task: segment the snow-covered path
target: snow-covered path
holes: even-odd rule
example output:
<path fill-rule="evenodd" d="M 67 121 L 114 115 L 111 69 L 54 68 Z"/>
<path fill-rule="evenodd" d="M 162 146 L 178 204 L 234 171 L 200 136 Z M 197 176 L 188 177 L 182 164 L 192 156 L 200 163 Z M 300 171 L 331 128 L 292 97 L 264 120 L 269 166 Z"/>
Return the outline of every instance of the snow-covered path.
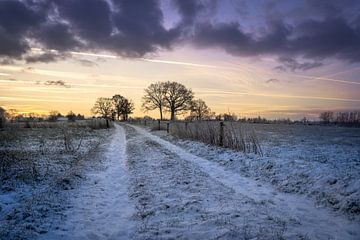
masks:
<path fill-rule="evenodd" d="M 132 126 L 139 135 L 136 144 L 143 148 L 151 142 L 157 149 L 162 148 L 167 152 L 168 157 L 167 161 L 179 161 L 178 158 L 182 159 L 191 164 L 193 169 L 197 167 L 211 179 L 215 183 L 222 183 L 223 187 L 234 191 L 233 197 L 239 199 L 247 198 L 250 200 L 246 204 L 248 209 L 253 209 L 253 215 L 245 216 L 246 221 L 253 222 L 253 224 L 262 225 L 262 228 L 269 232 L 274 226 L 272 222 L 264 223 L 257 214 L 265 215 L 269 218 L 277 219 L 274 222 L 281 222 L 285 224 L 286 228 L 283 233 L 286 238 L 309 237 L 312 239 L 360 239 L 360 225 L 352 222 L 341 216 L 337 216 L 329 210 L 316 207 L 314 203 L 302 196 L 277 192 L 272 186 L 265 184 L 260 184 L 256 181 L 225 170 L 217 164 L 195 156 L 169 142 L 151 134 L 140 127 Z M 152 152 L 153 146 L 152 149 L 147 149 L 146 157 L 152 159 L 152 161 L 157 161 L 162 158 L 160 153 L 155 154 Z M 203 201 L 211 199 L 211 190 L 209 187 L 206 199 L 200 199 Z M 173 174 L 176 169 L 168 170 L 168 174 Z M 229 198 L 226 204 L 235 204 Z M 232 207 L 234 212 L 240 209 L 236 207 Z M 136 151 L 136 154 L 140 155 L 142 154 Z M 177 186 L 167 186 L 175 188 Z M 159 186 L 163 183 L 158 182 Z M 201 197 L 201 191 L 198 197 Z M 223 197 L 226 199 L 230 196 Z"/>
<path fill-rule="evenodd" d="M 132 219 L 134 212 L 134 206 L 128 198 L 128 172 L 126 169 L 126 139 L 124 129 L 115 123 L 115 131 L 112 136 L 111 142 L 107 148 L 103 161 L 105 165 L 105 169 L 87 174 L 85 183 L 71 195 L 71 207 L 66 214 L 66 223 L 57 231 L 44 235 L 42 239 L 129 239 L 134 231 L 134 223 Z"/>
<path fill-rule="evenodd" d="M 225 169 L 218 164 L 196 156 L 181 148 L 152 134 L 143 128 L 127 124 L 115 125 L 115 131 L 110 142 L 104 150 L 104 169 L 89 171 L 80 187 L 70 190 L 71 207 L 65 214 L 66 223 L 57 230 L 42 235 L 41 239 L 360 239 L 360 225 L 341 216 L 336 216 L 331 210 L 316 207 L 313 202 L 299 195 L 280 193 L 269 184 L 261 183 Z"/>

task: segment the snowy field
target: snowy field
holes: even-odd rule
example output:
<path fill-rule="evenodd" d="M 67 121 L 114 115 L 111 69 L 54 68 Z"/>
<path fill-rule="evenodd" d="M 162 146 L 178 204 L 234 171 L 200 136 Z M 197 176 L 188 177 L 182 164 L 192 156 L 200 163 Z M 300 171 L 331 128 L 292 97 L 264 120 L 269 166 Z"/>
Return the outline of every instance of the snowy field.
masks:
<path fill-rule="evenodd" d="M 297 193 L 303 194 L 312 199 L 319 205 L 326 206 L 359 222 L 360 212 L 360 128 L 351 128 L 320 126 L 257 124 L 251 125 L 256 131 L 264 156 L 260 157 L 253 154 L 244 155 L 237 152 L 190 141 L 176 141 L 183 147 L 192 153 L 217 163 L 232 171 L 251 178 L 265 182 L 269 182 L 282 192 Z M 177 140 L 163 133 L 163 136 L 172 141 Z"/>
<path fill-rule="evenodd" d="M 360 129 L 311 126 L 265 125 L 254 125 L 264 154 L 261 158 L 255 154 L 246 154 L 193 141 L 177 139 L 163 131 L 152 131 L 148 128 L 126 124 L 116 124 L 114 129 L 90 131 L 76 134 L 75 143 L 83 139 L 82 147 L 72 153 L 64 151 L 61 132 L 48 129 L 25 130 L 20 133 L 22 141 L 13 139 L 11 144 L 1 143 L 2 159 L 11 152 L 22 152 L 22 157 L 16 157 L 17 161 L 35 161 L 35 176 L 32 171 L 33 166 L 26 163 L 28 176 L 23 178 L 15 166 L 9 167 L 1 181 L 0 204 L 0 239 L 360 239 L 359 200 L 359 161 Z"/>
<path fill-rule="evenodd" d="M 63 211 L 67 208 L 68 198 L 65 191 L 75 187 L 71 184 L 82 178 L 81 168 L 90 158 L 109 133 L 107 130 L 93 130 L 83 127 L 69 127 L 64 125 L 64 127 L 57 126 L 34 128 L 13 128 L 0 132 L 0 239 L 31 239 L 40 234 L 46 233 L 51 225 L 61 224 L 63 217 Z"/>

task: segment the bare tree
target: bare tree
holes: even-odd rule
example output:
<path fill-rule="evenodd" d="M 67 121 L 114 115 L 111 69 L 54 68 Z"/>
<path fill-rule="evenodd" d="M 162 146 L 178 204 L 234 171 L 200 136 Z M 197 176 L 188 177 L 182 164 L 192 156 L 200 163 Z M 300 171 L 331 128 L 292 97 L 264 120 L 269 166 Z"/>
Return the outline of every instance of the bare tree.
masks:
<path fill-rule="evenodd" d="M 131 100 L 125 99 L 124 103 L 121 110 L 122 117 L 124 121 L 127 121 L 128 119 L 128 115 L 133 113 L 134 108 L 135 110 L 134 104 Z"/>
<path fill-rule="evenodd" d="M 119 94 L 117 94 L 112 97 L 112 98 L 114 105 L 115 111 L 117 115 L 117 119 L 119 120 L 121 115 L 122 115 L 122 111 L 124 103 L 126 98 Z"/>
<path fill-rule="evenodd" d="M 190 114 L 194 119 L 199 120 L 209 119 L 211 116 L 211 110 L 202 99 L 198 99 L 193 101 L 192 100 L 191 106 L 191 110 L 190 108 L 191 113 Z"/>
<path fill-rule="evenodd" d="M 111 118 L 114 112 L 114 108 L 113 101 L 111 98 L 105 98 L 101 97 L 97 99 L 92 109 L 91 108 L 92 113 L 101 115 L 102 117 L 107 118 Z"/>
<path fill-rule="evenodd" d="M 165 94 L 164 83 L 162 82 L 157 82 L 159 83 L 154 83 L 149 85 L 145 90 L 145 94 L 142 99 L 143 103 L 142 102 L 142 107 L 145 112 L 157 109 L 159 109 L 160 116 L 160 120 L 164 119 L 163 118 L 163 109 L 165 104 L 165 100 L 164 98 Z"/>
<path fill-rule="evenodd" d="M 165 95 L 164 94 L 165 105 L 168 109 L 168 110 L 171 114 L 171 120 L 175 120 L 176 115 L 186 111 L 190 110 L 192 101 L 194 96 L 194 95 L 191 89 L 187 89 L 184 85 L 176 82 L 172 82 L 168 81 L 163 83 L 165 84 L 164 85 Z"/>
<path fill-rule="evenodd" d="M 124 121 L 127 121 L 128 119 L 128 115 L 132 113 L 133 113 L 134 107 L 134 103 L 121 95 L 117 94 L 112 97 L 112 98 L 117 116 L 117 117 L 119 121 L 121 115 Z"/>

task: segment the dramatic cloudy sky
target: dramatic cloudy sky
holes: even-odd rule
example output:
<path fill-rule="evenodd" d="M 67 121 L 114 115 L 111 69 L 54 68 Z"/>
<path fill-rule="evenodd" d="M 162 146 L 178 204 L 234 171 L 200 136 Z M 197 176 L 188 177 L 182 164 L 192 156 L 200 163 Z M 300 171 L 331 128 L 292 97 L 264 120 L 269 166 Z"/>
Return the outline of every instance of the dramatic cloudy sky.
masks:
<path fill-rule="evenodd" d="M 152 82 L 169 80 L 180 82 L 193 89 L 197 98 L 203 98 L 215 112 L 233 112 L 243 116 L 255 116 L 300 118 L 304 116 L 315 118 L 321 110 L 342 110 L 359 109 L 360 102 L 360 0 L 248 0 L 97 0 L 0 0 L 0 105 L 8 109 L 15 108 L 23 112 L 45 113 L 51 110 L 58 110 L 66 114 L 70 109 L 90 116 L 90 109 L 98 96 L 109 97 L 118 93 L 134 100 L 137 109 L 135 115 L 142 115 L 140 108 L 143 89 Z M 155 112 L 148 115 L 156 116 Z"/>

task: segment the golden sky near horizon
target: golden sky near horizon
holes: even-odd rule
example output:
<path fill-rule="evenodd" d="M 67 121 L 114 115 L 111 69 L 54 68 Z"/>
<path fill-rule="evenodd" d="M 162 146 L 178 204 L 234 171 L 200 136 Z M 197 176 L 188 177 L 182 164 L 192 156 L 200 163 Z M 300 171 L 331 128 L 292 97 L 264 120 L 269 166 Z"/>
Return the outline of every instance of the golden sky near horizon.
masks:
<path fill-rule="evenodd" d="M 151 58 L 135 59 L 125 59 L 106 54 L 72 53 L 74 57 L 59 62 L 31 64 L 5 65 L 0 65 L 0 105 L 8 109 L 14 108 L 22 112 L 31 112 L 47 114 L 50 110 L 57 110 L 64 114 L 71 110 L 91 117 L 90 109 L 98 97 L 110 97 L 116 94 L 120 94 L 134 101 L 136 109 L 133 116 L 149 115 L 153 117 L 158 117 L 157 111 L 145 113 L 141 110 L 141 99 L 144 89 L 153 82 L 170 80 L 180 82 L 194 91 L 195 97 L 203 99 L 214 112 L 218 113 L 231 112 L 240 116 L 255 117 L 259 115 L 270 118 L 276 118 L 289 117 L 295 119 L 305 117 L 316 118 L 319 111 L 328 110 L 356 109 L 360 102 L 359 92 L 360 83 L 346 78 L 350 72 L 352 76 L 360 72 L 360 68 L 351 67 L 346 70 L 336 71 L 336 65 L 329 64 L 328 69 L 323 67 L 320 72 L 301 74 L 273 70 L 277 63 L 270 58 L 260 59 L 242 59 L 231 57 L 220 51 L 210 51 L 196 50 L 189 47 L 184 47 L 176 51 L 162 52 Z M 52 85 L 47 85 L 46 81 L 60 81 L 64 81 L 66 86 Z M 40 51 L 38 48 L 32 51 Z"/>

